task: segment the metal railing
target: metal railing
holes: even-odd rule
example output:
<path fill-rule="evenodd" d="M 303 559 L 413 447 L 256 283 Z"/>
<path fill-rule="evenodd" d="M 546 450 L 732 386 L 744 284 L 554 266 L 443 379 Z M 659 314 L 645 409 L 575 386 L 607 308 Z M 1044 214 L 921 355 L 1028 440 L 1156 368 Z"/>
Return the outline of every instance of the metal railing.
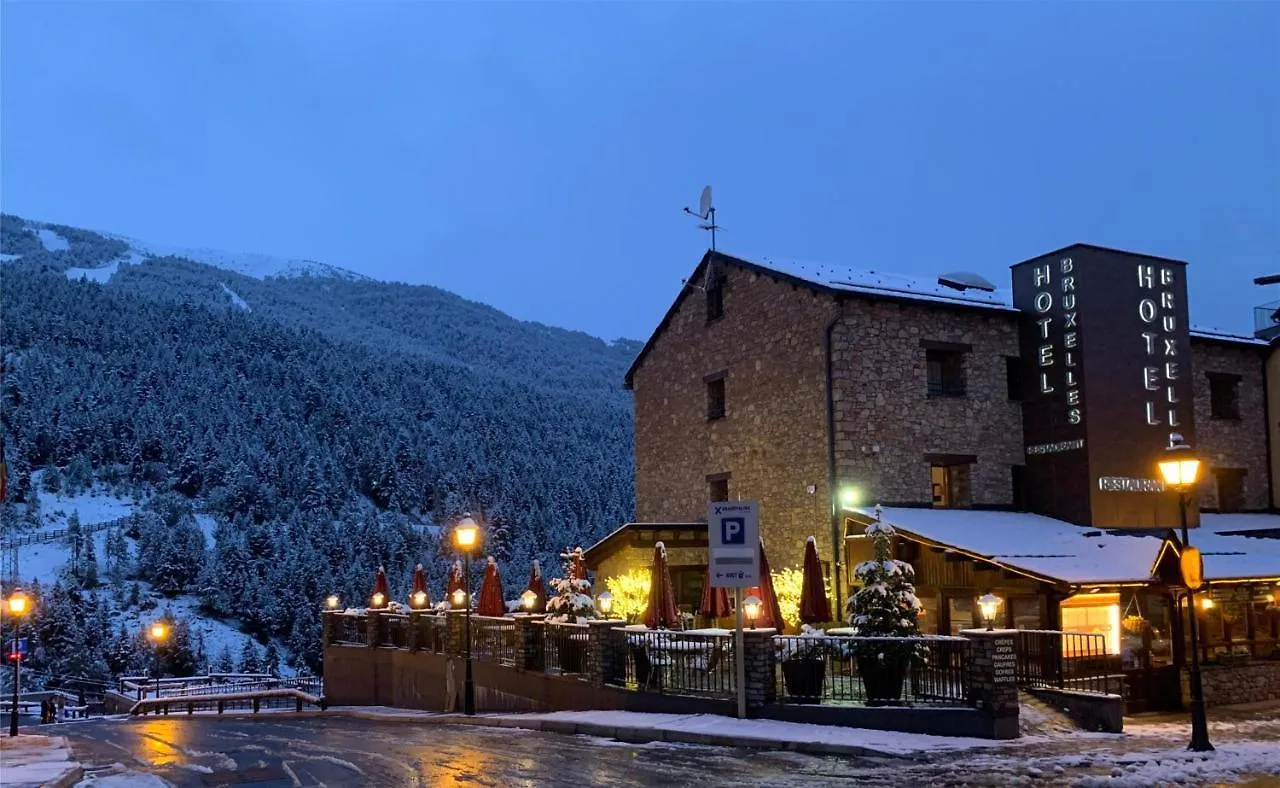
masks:
<path fill-rule="evenodd" d="M 1123 674 L 1120 656 L 1108 652 L 1105 636 L 1101 634 L 1066 632 L 1054 630 L 1017 630 L 1015 634 L 1016 678 L 1020 687 L 1061 689 L 1102 694 L 1116 694 L 1122 690 Z"/>
<path fill-rule="evenodd" d="M 472 655 L 474 659 L 512 666 L 516 664 L 516 624 L 511 618 L 479 616 L 473 615 L 471 619 Z"/>
<path fill-rule="evenodd" d="M 410 625 L 416 629 L 417 646 L 419 650 L 440 654 L 445 653 L 445 647 L 447 642 L 446 635 L 448 624 L 447 618 L 443 615 L 433 614 L 421 614 L 410 618 Z"/>
<path fill-rule="evenodd" d="M 609 633 L 609 645 L 612 651 L 613 681 L 635 689 L 668 694 L 732 698 L 736 691 L 735 659 L 732 635 L 658 630 L 647 630 L 641 627 L 613 628 Z"/>
<path fill-rule="evenodd" d="M 176 697 L 145 698 L 134 704 L 130 711 L 130 715 L 185 713 L 189 715 L 199 711 L 215 711 L 220 714 L 230 711 L 251 711 L 255 714 L 264 708 L 291 708 L 299 713 L 307 704 L 323 709 L 327 706 L 323 696 L 289 688 L 267 690 L 242 690 L 232 693 L 194 693 Z"/>
<path fill-rule="evenodd" d="M 395 613 L 382 613 L 379 618 L 381 624 L 379 628 L 380 640 L 379 646 L 398 648 L 408 648 L 408 637 L 409 619 L 408 615 Z"/>
<path fill-rule="evenodd" d="M 357 613 L 347 612 L 334 614 L 333 618 L 334 634 L 334 643 L 350 645 L 368 645 L 367 617 Z"/>
<path fill-rule="evenodd" d="M 534 623 L 541 632 L 541 637 L 535 638 L 535 644 L 541 647 L 542 658 L 540 662 L 541 667 L 546 673 L 566 675 L 583 675 L 587 673 L 590 659 L 590 639 L 588 627 L 584 624 L 561 624 L 548 621 Z"/>
<path fill-rule="evenodd" d="M 775 636 L 778 702 L 841 705 L 969 706 L 971 699 L 968 673 L 972 642 L 960 637 L 929 636 L 910 638 L 825 636 L 802 636 Z"/>

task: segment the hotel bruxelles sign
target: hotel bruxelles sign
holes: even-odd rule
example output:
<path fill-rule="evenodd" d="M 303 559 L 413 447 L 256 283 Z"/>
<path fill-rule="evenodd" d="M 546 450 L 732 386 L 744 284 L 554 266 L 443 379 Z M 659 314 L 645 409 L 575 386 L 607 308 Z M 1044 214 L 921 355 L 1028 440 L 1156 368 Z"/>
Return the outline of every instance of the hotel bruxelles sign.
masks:
<path fill-rule="evenodd" d="M 1172 431 L 1194 441 L 1185 263 L 1082 245 L 1078 245 L 1013 266 L 1014 305 L 1022 312 L 1021 336 L 1024 382 L 1023 411 L 1028 505 L 1033 511 L 1084 525 L 1116 528 L 1178 525 L 1176 497 L 1164 493 L 1156 465 Z"/>

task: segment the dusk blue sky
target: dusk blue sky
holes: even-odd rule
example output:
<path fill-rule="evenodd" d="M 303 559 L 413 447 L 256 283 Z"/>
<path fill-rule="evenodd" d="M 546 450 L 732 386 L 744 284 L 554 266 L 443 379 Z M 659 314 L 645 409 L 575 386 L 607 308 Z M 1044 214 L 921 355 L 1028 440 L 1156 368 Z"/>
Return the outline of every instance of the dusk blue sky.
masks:
<path fill-rule="evenodd" d="M 1280 265 L 1280 2 L 1025 3 L 629 3 L 47 2 L 24 0 L 0 5 L 0 208 L 24 217 L 107 230 L 155 242 L 317 259 L 380 278 L 437 285 L 516 315 L 609 337 L 647 338 L 706 247 L 707 238 L 680 209 L 713 183 L 725 250 L 746 256 L 786 257 L 923 275 L 968 268 L 1007 284 L 1009 264 L 1078 240 L 1188 260 L 1193 322 L 1248 332 L 1253 304 L 1280 297 L 1250 282 Z"/>

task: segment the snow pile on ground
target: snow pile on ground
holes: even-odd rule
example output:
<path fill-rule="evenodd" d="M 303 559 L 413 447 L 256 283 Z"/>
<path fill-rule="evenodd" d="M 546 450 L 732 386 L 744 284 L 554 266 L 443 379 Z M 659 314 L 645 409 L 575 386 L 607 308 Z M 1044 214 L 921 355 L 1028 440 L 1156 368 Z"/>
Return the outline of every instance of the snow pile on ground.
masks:
<path fill-rule="evenodd" d="M 65 272 L 66 278 L 73 281 L 86 280 L 101 284 L 106 284 L 119 269 L 119 260 L 98 268 L 68 268 Z"/>
<path fill-rule="evenodd" d="M 58 737 L 30 735 L 23 734 L 13 738 L 0 736 L 0 761 L 3 765 L 0 783 L 11 788 L 20 788 L 24 786 L 38 786 L 56 781 L 81 768 L 79 763 L 75 762 L 65 739 Z"/>
<path fill-rule="evenodd" d="M 74 786 L 77 788 L 91 787 L 96 788 L 167 788 L 170 784 L 161 778 L 154 775 L 129 769 L 122 764 L 117 763 L 108 769 L 88 775 Z"/>

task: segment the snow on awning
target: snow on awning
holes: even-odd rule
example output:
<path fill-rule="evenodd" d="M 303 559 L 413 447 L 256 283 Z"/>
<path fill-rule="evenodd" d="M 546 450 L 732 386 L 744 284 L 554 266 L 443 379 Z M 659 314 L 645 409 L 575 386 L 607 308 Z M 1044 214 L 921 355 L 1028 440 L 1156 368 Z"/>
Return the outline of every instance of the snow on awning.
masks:
<path fill-rule="evenodd" d="M 1191 544 L 1200 550 L 1204 563 L 1204 577 L 1210 581 L 1280 578 L 1280 515 L 1255 513 L 1245 514 L 1214 514 L 1206 513 L 1201 515 L 1201 527 L 1190 531 L 1189 535 Z"/>
<path fill-rule="evenodd" d="M 883 508 L 881 518 L 898 529 L 940 544 L 952 546 L 999 564 L 1073 585 L 1146 581 L 1151 578 L 1156 560 L 1164 543 L 1165 530 L 1127 533 L 1079 526 L 1039 515 L 1018 512 L 917 508 Z M 866 517 L 874 517 L 874 509 L 862 508 L 854 511 Z"/>

